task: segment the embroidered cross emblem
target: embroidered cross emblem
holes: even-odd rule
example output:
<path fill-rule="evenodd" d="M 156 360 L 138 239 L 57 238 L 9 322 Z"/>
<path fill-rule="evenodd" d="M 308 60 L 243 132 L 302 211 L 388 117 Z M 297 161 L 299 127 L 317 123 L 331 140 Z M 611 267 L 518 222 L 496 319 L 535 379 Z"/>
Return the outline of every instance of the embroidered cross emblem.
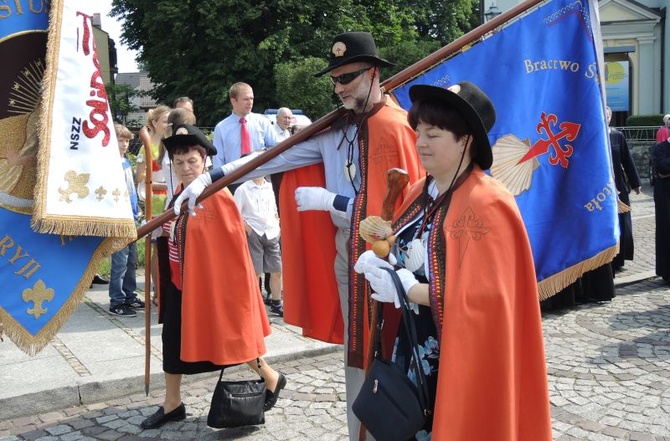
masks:
<path fill-rule="evenodd" d="M 462 260 L 470 240 L 479 240 L 489 231 L 484 225 L 483 221 L 477 217 L 471 208 L 467 207 L 458 219 L 450 225 L 446 226 L 451 237 L 458 246 L 459 248 L 459 266 Z"/>
<path fill-rule="evenodd" d="M 541 139 L 534 143 L 530 150 L 520 159 L 519 164 L 539 155 L 546 153 L 552 146 L 555 152 L 550 155 L 549 162 L 553 165 L 560 165 L 564 168 L 568 167 L 569 160 L 568 159 L 573 153 L 573 147 L 569 144 L 560 142 L 564 139 L 567 141 L 574 141 L 577 137 L 581 128 L 581 124 L 569 122 L 563 122 L 558 125 L 559 130 L 557 134 L 552 131 L 551 125 L 557 126 L 558 120 L 556 114 L 547 114 L 542 111 L 541 122 L 536 126 L 536 131 L 540 133 L 544 132 L 548 139 Z"/>
<path fill-rule="evenodd" d="M 395 148 L 385 143 L 381 143 L 379 146 L 372 151 L 370 156 L 371 160 L 374 164 L 379 165 L 386 166 L 386 168 L 391 168 L 395 166 L 399 163 L 398 154 Z"/>

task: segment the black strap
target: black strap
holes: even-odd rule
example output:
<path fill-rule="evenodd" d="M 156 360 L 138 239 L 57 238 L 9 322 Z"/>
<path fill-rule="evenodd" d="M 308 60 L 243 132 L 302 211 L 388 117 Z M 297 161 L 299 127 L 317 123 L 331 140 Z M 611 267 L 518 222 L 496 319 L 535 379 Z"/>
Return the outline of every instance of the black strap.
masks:
<path fill-rule="evenodd" d="M 427 383 L 423 370 L 421 367 L 419 347 L 414 319 L 414 314 L 409 305 L 408 299 L 401 281 L 396 271 L 391 268 L 384 267 L 380 267 L 389 273 L 395 285 L 401 305 L 401 310 L 403 318 L 403 323 L 407 336 L 411 345 L 414 362 L 410 364 L 410 369 L 414 369 L 418 383 L 419 400 L 426 416 L 432 412 L 429 406 L 429 395 Z M 375 332 L 375 358 L 379 358 L 381 354 L 380 347 L 380 333 L 382 325 L 379 325 Z M 379 317 L 378 323 L 382 323 L 381 317 Z M 381 311 L 382 307 L 377 309 Z"/>
<path fill-rule="evenodd" d="M 224 372 L 226 367 L 230 367 L 235 365 L 231 365 L 229 366 L 224 366 L 221 370 L 219 378 L 219 382 L 222 381 L 222 376 Z M 256 360 L 259 371 L 262 367 L 260 361 L 260 357 L 257 357 Z M 259 373 L 258 373 L 262 380 L 264 378 L 260 375 L 260 371 Z"/>

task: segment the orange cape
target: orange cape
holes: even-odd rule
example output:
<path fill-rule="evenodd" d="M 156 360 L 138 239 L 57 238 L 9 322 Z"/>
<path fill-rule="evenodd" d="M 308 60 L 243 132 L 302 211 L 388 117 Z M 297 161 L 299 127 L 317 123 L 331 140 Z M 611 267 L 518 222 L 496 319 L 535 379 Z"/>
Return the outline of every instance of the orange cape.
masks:
<path fill-rule="evenodd" d="M 336 230 L 328 212 L 297 212 L 294 197 L 295 189 L 300 186 L 325 186 L 322 163 L 314 166 L 300 168 L 284 174 L 280 190 L 285 314 L 285 322 L 301 327 L 305 336 L 333 343 L 343 343 L 343 321 L 333 266 L 336 254 L 334 237 Z M 407 123 L 406 112 L 390 99 L 386 99 L 384 103 L 375 108 L 365 122 L 359 135 L 359 144 L 363 191 L 355 197 L 352 217 L 351 244 L 349 251 L 350 262 L 354 262 L 364 250 L 370 248 L 358 235 L 358 222 L 369 215 L 379 215 L 386 188 L 387 171 L 392 168 L 401 168 L 409 174 L 410 184 L 420 178 L 424 172 L 418 160 L 415 149 L 416 136 Z M 349 365 L 357 367 L 363 367 L 368 335 L 368 289 L 363 276 L 350 271 L 349 296 Z M 403 202 L 401 197 L 397 207 Z"/>
<path fill-rule="evenodd" d="M 185 361 L 209 361 L 221 365 L 229 365 L 247 362 L 256 358 L 266 352 L 264 339 L 271 331 L 254 269 L 251 261 L 243 220 L 229 190 L 225 189 L 204 200 L 195 217 L 187 215 L 185 249 L 183 253 L 182 323 L 181 359 Z"/>
<path fill-rule="evenodd" d="M 443 245 L 437 245 L 437 252 L 428 251 L 433 273 L 439 274 L 437 283 L 431 278 L 431 307 L 441 329 L 439 372 L 432 438 L 441 441 L 489 440 L 504 441 L 543 441 L 552 439 L 547 377 L 539 300 L 532 253 L 526 231 L 515 200 L 502 184 L 487 175 L 476 165 L 471 174 L 454 193 L 441 232 L 446 241 L 446 263 L 444 259 Z M 421 195 L 423 181 L 414 185 L 401 213 L 412 210 L 413 203 Z M 439 284 L 446 279 L 446 287 Z"/>

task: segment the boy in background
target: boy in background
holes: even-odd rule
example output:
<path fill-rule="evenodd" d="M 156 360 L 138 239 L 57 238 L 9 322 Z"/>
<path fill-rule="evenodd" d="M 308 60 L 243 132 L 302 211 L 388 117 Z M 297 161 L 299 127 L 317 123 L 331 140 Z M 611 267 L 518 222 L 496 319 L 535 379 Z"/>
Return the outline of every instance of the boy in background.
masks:
<path fill-rule="evenodd" d="M 137 297 L 136 289 L 137 285 L 136 281 L 137 249 L 136 242 L 132 242 L 124 248 L 111 255 L 111 267 L 109 288 L 110 306 L 109 312 L 113 315 L 128 317 L 135 317 L 137 314 L 135 310 L 145 308 L 145 303 Z M 137 194 L 131 164 L 125 154 L 128 149 L 130 141 L 134 136 L 127 127 L 121 124 L 114 124 L 128 193 L 130 199 L 135 221 L 139 220 L 140 213 Z"/>
<path fill-rule="evenodd" d="M 245 182 L 238 187 L 234 194 L 235 199 L 244 221 L 247 234 L 247 238 L 254 269 L 259 278 L 265 273 L 270 273 L 270 286 L 271 298 L 269 302 L 270 311 L 283 318 L 283 307 L 281 299 L 282 285 L 279 217 L 272 184 L 263 177 L 259 177 Z"/>

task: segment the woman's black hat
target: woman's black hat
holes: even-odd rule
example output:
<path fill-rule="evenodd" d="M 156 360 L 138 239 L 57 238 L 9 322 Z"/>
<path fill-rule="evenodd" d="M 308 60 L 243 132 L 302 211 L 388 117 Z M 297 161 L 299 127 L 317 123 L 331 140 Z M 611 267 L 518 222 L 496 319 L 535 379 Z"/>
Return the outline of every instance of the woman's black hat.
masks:
<path fill-rule="evenodd" d="M 314 75 L 318 77 L 334 69 L 347 64 L 359 61 L 370 61 L 375 65 L 381 67 L 390 67 L 395 65 L 387 60 L 379 58 L 378 51 L 373 38 L 371 34 L 367 32 L 346 32 L 338 35 L 334 37 L 330 52 L 328 58 L 329 66 Z"/>
<path fill-rule="evenodd" d="M 489 131 L 496 122 L 496 112 L 493 103 L 484 92 L 471 82 L 460 82 L 448 88 L 426 85 L 415 85 L 410 88 L 409 95 L 412 103 L 423 100 L 441 101 L 458 112 L 465 120 L 472 133 L 477 146 L 476 157 L 472 159 L 484 170 L 489 169 L 492 164 L 492 151 L 488 136 Z"/>
<path fill-rule="evenodd" d="M 208 156 L 213 156 L 217 154 L 217 150 L 213 145 L 197 127 L 186 124 L 182 124 L 173 129 L 173 135 L 163 140 L 166 150 L 171 154 L 174 149 L 178 147 L 184 146 L 188 147 L 196 145 L 202 146 L 206 151 Z"/>

